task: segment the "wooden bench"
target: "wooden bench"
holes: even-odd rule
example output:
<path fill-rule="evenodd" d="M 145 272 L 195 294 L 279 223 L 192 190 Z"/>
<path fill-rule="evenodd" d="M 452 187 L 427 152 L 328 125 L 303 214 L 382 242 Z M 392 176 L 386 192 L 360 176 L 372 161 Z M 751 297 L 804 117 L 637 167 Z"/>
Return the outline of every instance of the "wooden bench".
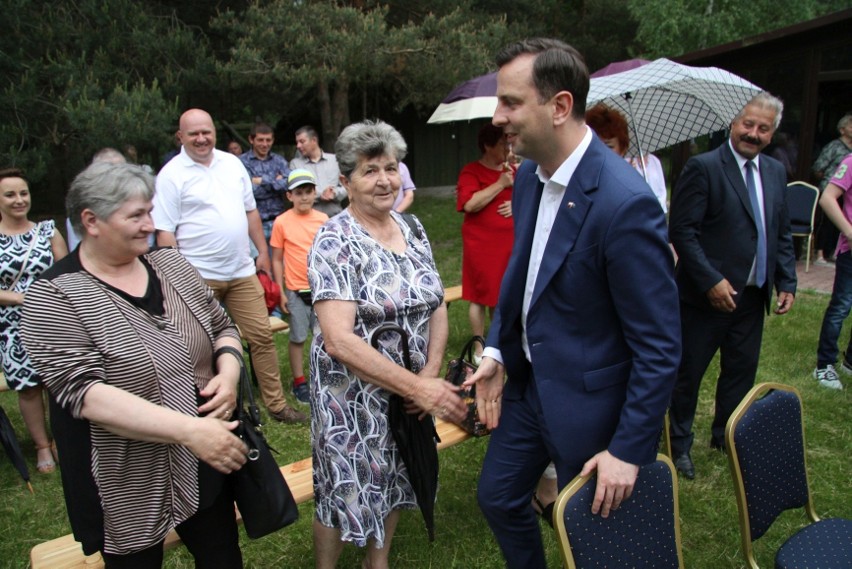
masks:
<path fill-rule="evenodd" d="M 84 555 L 80 544 L 71 534 L 36 545 L 32 548 L 30 558 L 32 569 L 103 569 L 103 561 L 99 553 L 89 556 Z M 297 503 L 303 503 L 313 500 L 312 461 L 310 457 L 281 467 L 281 471 Z M 456 425 L 437 419 L 436 426 L 441 442 L 438 446 L 439 449 L 447 448 L 472 437 Z M 165 551 L 181 545 L 180 538 L 173 529 L 166 537 L 164 545 Z M 240 511 L 236 511 L 237 521 L 241 521 Z"/>
<path fill-rule="evenodd" d="M 289 324 L 285 321 L 278 317 L 273 316 L 269 316 L 270 327 L 273 333 L 284 332 L 289 331 Z"/>
<path fill-rule="evenodd" d="M 461 300 L 462 296 L 462 285 L 458 285 L 444 289 L 445 298 L 444 296 L 444 302 L 449 306 L 451 302 Z"/>
<path fill-rule="evenodd" d="M 269 316 L 269 322 L 272 333 L 286 332 L 289 331 L 289 324 L 285 321 L 278 317 L 274 316 Z M 239 332 L 242 339 L 245 340 L 241 332 L 237 326 L 238 332 Z"/>

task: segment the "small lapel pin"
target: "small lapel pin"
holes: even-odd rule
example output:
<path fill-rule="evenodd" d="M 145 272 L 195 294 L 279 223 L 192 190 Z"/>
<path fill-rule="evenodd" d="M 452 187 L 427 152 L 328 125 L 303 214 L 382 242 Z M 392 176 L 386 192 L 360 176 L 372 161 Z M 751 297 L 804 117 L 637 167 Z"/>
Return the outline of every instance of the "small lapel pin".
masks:
<path fill-rule="evenodd" d="M 571 201 L 567 202 L 567 208 L 570 209 L 574 208 L 575 207 L 575 203 Z"/>

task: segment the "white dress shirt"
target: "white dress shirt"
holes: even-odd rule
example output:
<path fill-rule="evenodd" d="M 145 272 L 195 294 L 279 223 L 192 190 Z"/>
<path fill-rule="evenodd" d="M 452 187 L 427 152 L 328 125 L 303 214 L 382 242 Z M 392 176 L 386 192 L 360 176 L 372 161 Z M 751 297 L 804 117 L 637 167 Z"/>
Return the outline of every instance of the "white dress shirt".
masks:
<path fill-rule="evenodd" d="M 531 361 L 526 329 L 527 317 L 538 273 L 556 217 L 567 187 L 578 165 L 592 141 L 592 132 L 586 125 L 586 131 L 581 141 L 575 149 L 549 178 L 539 165 L 535 173 L 544 185 L 542 196 L 539 205 L 530 256 L 522 308 L 522 345 L 528 361 Z M 488 347 L 483 351 L 483 356 L 488 356 L 502 363 L 502 355 L 497 347 Z"/>
<path fill-rule="evenodd" d="M 764 233 L 766 233 L 764 195 L 764 191 L 760 174 L 759 153 L 752 161 L 754 165 L 754 179 L 759 209 L 759 221 L 764 225 Z M 745 166 L 748 159 L 737 153 L 729 139 L 728 144 L 736 160 L 746 188 L 748 187 L 746 176 L 747 174 Z M 752 264 L 747 282 L 747 286 L 756 286 L 756 256 Z M 768 281 L 771 275 L 767 275 Z"/>

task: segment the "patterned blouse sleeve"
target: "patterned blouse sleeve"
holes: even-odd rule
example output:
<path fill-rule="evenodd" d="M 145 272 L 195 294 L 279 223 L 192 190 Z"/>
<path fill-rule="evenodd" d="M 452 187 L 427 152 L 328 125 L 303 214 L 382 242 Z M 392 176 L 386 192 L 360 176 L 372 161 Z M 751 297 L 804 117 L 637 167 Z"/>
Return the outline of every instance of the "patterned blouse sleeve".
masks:
<path fill-rule="evenodd" d="M 62 407 L 69 409 L 75 418 L 82 418 L 81 413 L 84 398 L 90 386 L 105 382 L 105 373 L 101 354 L 95 347 L 76 315 L 73 307 L 62 290 L 49 280 L 40 279 L 31 286 L 25 300 L 21 328 L 22 338 L 29 357 L 43 382 Z"/>
<path fill-rule="evenodd" d="M 432 269 L 438 274 L 438 272 L 429 240 L 424 227 L 417 216 L 412 216 L 419 230 L 422 238 L 418 244 L 417 240 L 412 233 L 409 237 L 409 243 L 413 243 L 422 248 L 426 257 L 427 257 Z"/>
<path fill-rule="evenodd" d="M 349 240 L 344 234 L 344 227 L 338 223 L 326 223 L 316 234 L 308 259 L 308 275 L 314 301 L 327 300 L 337 300 L 354 301 L 359 298 L 358 273 L 359 273 L 357 257 Z"/>

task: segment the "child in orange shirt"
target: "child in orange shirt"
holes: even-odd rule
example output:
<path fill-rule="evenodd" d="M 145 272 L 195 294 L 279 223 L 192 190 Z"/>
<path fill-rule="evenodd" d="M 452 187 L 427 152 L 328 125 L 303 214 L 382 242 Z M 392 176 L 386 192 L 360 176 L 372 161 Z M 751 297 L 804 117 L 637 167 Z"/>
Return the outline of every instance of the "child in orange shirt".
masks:
<path fill-rule="evenodd" d="M 286 196 L 293 204 L 293 208 L 278 216 L 274 221 L 271 237 L 273 277 L 282 290 L 280 307 L 283 313 L 289 314 L 289 355 L 293 381 L 293 394 L 298 401 L 306 404 L 310 401 L 308 384 L 304 376 L 303 363 L 303 348 L 309 330 L 315 322 L 307 273 L 307 261 L 308 253 L 318 229 L 329 219 L 327 215 L 312 208 L 316 197 L 316 179 L 310 171 L 303 169 L 295 169 L 289 174 Z"/>

